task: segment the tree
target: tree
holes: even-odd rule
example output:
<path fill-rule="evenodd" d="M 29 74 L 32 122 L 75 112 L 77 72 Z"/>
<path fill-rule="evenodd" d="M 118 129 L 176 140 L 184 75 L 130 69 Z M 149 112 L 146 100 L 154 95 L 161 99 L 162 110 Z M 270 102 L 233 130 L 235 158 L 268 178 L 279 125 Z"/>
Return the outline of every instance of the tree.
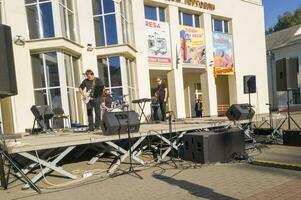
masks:
<path fill-rule="evenodd" d="M 267 31 L 266 29 L 266 34 L 268 34 L 285 29 L 296 25 L 301 24 L 301 6 L 299 6 L 293 13 L 289 12 L 286 12 L 278 17 L 278 21 L 276 25 L 272 27 L 270 27 Z"/>

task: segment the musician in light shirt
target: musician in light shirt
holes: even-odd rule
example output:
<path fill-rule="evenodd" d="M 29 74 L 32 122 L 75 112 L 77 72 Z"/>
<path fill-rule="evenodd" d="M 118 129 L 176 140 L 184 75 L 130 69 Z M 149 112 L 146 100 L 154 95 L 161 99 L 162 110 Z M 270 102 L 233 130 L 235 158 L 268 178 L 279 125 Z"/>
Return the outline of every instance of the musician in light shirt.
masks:
<path fill-rule="evenodd" d="M 99 130 L 100 126 L 100 113 L 101 97 L 103 93 L 104 85 L 103 81 L 100 79 L 94 76 L 94 72 L 90 69 L 85 72 L 86 79 L 82 81 L 82 82 L 79 87 L 79 91 L 83 98 L 83 99 L 86 103 L 87 107 L 87 111 L 89 127 L 89 131 Z M 93 120 L 93 109 L 95 113 L 95 120 Z"/>

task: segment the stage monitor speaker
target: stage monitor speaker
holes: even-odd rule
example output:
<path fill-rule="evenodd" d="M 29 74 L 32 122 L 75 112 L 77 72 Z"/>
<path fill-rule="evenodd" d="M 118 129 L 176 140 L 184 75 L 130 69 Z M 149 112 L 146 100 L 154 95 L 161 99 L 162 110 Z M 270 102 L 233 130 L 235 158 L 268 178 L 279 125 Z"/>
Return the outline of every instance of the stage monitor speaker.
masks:
<path fill-rule="evenodd" d="M 230 108 L 227 110 L 226 115 L 229 120 L 234 121 L 245 120 L 253 118 L 253 117 L 255 113 L 254 109 L 249 105 L 251 104 L 232 104 Z"/>
<path fill-rule="evenodd" d="M 40 126 L 45 131 L 51 128 L 50 127 L 49 121 L 54 115 L 54 113 L 50 106 L 46 105 L 39 106 L 33 105 L 31 108 L 31 112 L 32 112 L 35 118 L 35 119 Z"/>
<path fill-rule="evenodd" d="M 276 81 L 277 91 L 285 91 L 289 90 L 298 89 L 298 82 L 297 75 L 299 70 L 298 64 L 299 66 L 298 59 L 299 58 L 287 58 L 289 59 L 284 58 L 277 61 L 276 62 Z"/>
<path fill-rule="evenodd" d="M 110 135 L 123 134 L 128 133 L 128 121 L 129 123 L 130 131 L 131 133 L 136 132 L 138 132 L 140 128 L 140 121 L 138 115 L 135 111 L 124 111 L 120 112 L 108 112 L 104 113 L 103 118 L 101 124 L 102 131 L 104 135 Z"/>
<path fill-rule="evenodd" d="M 243 77 L 244 81 L 244 93 L 247 94 L 252 93 L 256 93 L 256 76 L 254 75 L 247 75 Z"/>
<path fill-rule="evenodd" d="M 11 29 L 10 27 L 2 24 L 0 24 L 0 98 L 16 95 L 18 91 L 17 92 L 17 87 L 14 62 L 13 49 L 12 42 Z"/>

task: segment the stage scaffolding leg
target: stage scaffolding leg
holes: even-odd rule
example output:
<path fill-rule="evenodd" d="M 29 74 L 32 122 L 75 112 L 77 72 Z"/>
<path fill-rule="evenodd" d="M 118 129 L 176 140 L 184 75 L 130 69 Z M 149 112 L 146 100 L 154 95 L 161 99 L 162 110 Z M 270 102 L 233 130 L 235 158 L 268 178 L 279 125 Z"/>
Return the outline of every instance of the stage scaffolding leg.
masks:
<path fill-rule="evenodd" d="M 102 152 L 100 153 L 99 153 L 92 158 L 88 163 L 90 165 L 96 164 L 94 163 L 101 158 L 105 153 L 109 153 L 117 157 L 118 157 L 121 155 L 115 151 L 109 149 L 102 144 L 100 143 L 95 145 L 95 150 L 99 152 Z M 98 150 L 97 148 L 98 146 Z"/>
<path fill-rule="evenodd" d="M 172 149 L 173 147 L 176 150 L 178 150 L 179 144 L 180 139 L 181 139 L 186 132 L 184 131 L 185 132 L 181 132 L 177 138 L 173 142 L 169 140 L 162 135 L 156 135 L 156 136 L 169 145 L 168 149 L 163 153 L 159 161 L 164 159 L 169 153 Z"/>
<path fill-rule="evenodd" d="M 115 149 L 121 153 L 123 153 L 123 155 L 117 160 L 115 164 L 113 164 L 111 168 L 108 171 L 110 174 L 115 172 L 115 171 L 128 156 L 129 158 L 130 150 L 127 151 L 115 144 L 111 142 L 106 142 L 106 144 L 107 144 Z M 143 142 L 146 137 L 147 136 L 143 136 L 139 138 L 132 147 L 131 150 L 133 153 L 137 147 Z M 143 165 L 145 165 L 144 161 L 137 157 L 133 155 L 132 154 L 132 158 Z"/>
<path fill-rule="evenodd" d="M 77 146 L 72 146 L 70 147 L 69 147 L 65 150 L 55 159 L 51 162 L 48 162 L 44 160 L 38 158 L 26 152 L 18 153 L 20 155 L 24 157 L 37 163 L 38 164 L 42 164 L 40 165 L 45 167 L 45 168 L 31 180 L 34 184 L 35 183 L 40 180 L 43 176 L 51 171 L 55 171 L 69 178 L 73 179 L 77 179 L 77 176 L 74 175 L 64 170 L 60 167 L 57 167 L 56 164 L 60 161 L 76 147 Z M 29 186 L 27 183 L 23 188 L 25 189 L 29 187 Z"/>

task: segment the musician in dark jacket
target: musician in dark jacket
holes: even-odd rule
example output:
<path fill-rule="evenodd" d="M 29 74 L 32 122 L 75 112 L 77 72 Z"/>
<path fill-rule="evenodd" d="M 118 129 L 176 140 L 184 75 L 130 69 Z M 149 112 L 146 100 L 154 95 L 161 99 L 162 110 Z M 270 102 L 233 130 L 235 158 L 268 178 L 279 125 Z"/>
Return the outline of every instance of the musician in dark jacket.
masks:
<path fill-rule="evenodd" d="M 89 69 L 90 70 L 86 70 L 85 74 L 86 78 L 87 79 L 83 80 L 79 87 L 79 91 L 83 98 L 87 106 L 87 111 L 89 127 L 89 131 L 93 131 L 96 129 L 98 130 L 100 126 L 100 111 L 101 97 L 103 92 L 104 86 L 104 84 L 102 80 L 94 76 L 94 72 L 93 71 Z M 93 109 L 95 113 L 95 123 L 93 123 Z"/>
<path fill-rule="evenodd" d="M 156 81 L 158 86 L 157 85 L 157 90 L 155 95 L 156 95 L 159 105 L 160 103 L 160 108 L 162 116 L 162 121 L 165 121 L 166 119 L 166 106 L 168 94 L 166 85 L 162 82 L 161 78 L 158 77 Z"/>
<path fill-rule="evenodd" d="M 195 105 L 196 118 L 197 117 L 202 117 L 203 105 L 200 99 L 198 99 Z"/>

